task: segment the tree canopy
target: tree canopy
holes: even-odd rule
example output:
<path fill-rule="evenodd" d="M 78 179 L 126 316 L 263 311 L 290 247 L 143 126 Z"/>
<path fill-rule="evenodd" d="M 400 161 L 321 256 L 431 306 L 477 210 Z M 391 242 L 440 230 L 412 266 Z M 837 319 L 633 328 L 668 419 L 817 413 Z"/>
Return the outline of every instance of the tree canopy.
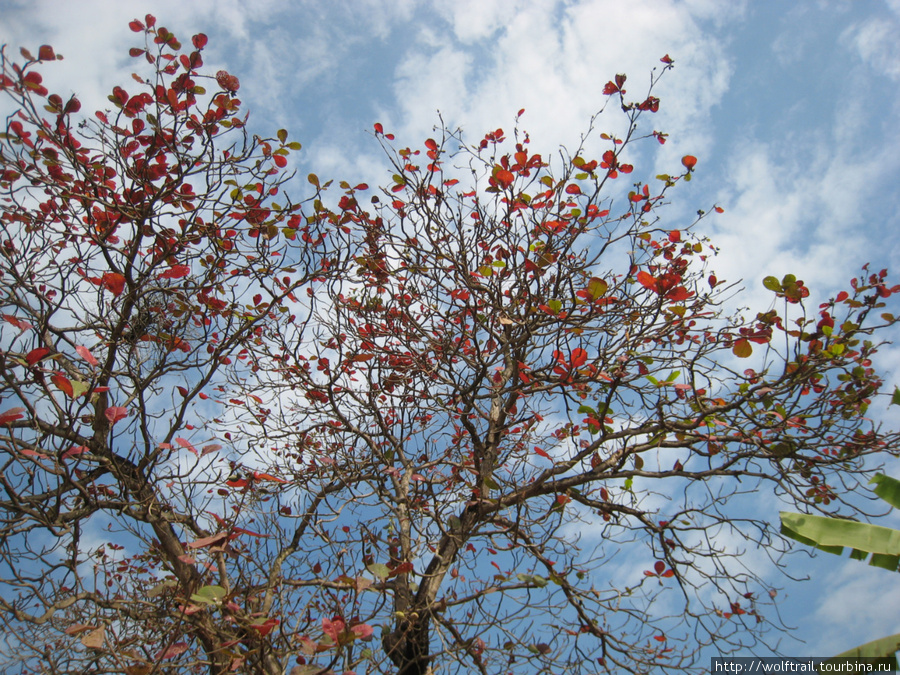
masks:
<path fill-rule="evenodd" d="M 865 415 L 882 382 L 871 361 L 883 331 L 896 320 L 881 308 L 900 287 L 867 268 L 835 297 L 809 308 L 810 290 L 792 274 L 765 279 L 772 305 L 732 316 L 723 307 L 741 289 L 715 277 L 715 248 L 692 222 L 665 224 L 661 208 L 699 165 L 690 154 L 668 174 L 637 181 L 632 146 L 667 141 L 649 122 L 661 104 L 652 87 L 674 61 L 665 55 L 648 91 L 632 100 L 618 74 L 603 89 L 604 110 L 627 119 L 625 134 L 595 132 L 599 113 L 578 145 L 557 155 L 538 153 L 516 119 L 515 131 L 493 130 L 473 143 L 444 125 L 418 149 L 403 147 L 378 123 L 372 131 L 389 161 L 391 177 L 383 188 L 290 173 L 289 156 L 302 148 L 284 129 L 267 139 L 248 129 L 235 74 L 203 71 L 204 34 L 184 45 L 150 15 L 129 25 L 146 43 L 130 52 L 143 69 L 129 89 L 114 87 L 108 110 L 82 117 L 80 101 L 49 93 L 40 72 L 58 57 L 50 46 L 3 57 L 0 90 L 15 106 L 0 137 L 0 514 L 0 610 L 10 629 L 5 652 L 27 672 L 56 673 L 431 673 L 633 672 L 688 668 L 704 644 L 726 653 L 769 625 L 767 585 L 739 559 L 746 547 L 783 550 L 770 525 L 745 507 L 757 494 L 771 494 L 804 511 L 853 513 L 847 498 L 899 439 Z"/>

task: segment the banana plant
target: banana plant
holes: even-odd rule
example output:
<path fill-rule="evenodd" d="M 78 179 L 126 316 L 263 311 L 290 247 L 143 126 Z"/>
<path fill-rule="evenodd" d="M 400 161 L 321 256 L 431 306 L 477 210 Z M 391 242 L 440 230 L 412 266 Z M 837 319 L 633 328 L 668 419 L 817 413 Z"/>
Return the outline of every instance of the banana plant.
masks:
<path fill-rule="evenodd" d="M 894 571 L 900 571 L 900 531 L 882 526 L 836 518 L 789 512 L 780 512 L 781 533 L 787 537 L 829 553 L 841 555 L 845 547 L 851 549 L 850 558 L 864 561 L 868 560 L 870 565 Z M 892 668 L 898 669 L 896 653 L 900 648 L 900 633 L 866 643 L 839 654 L 833 658 L 865 657 L 890 659 Z M 900 481 L 878 473 L 869 483 L 875 484 L 874 493 L 894 508 L 900 508 Z"/>

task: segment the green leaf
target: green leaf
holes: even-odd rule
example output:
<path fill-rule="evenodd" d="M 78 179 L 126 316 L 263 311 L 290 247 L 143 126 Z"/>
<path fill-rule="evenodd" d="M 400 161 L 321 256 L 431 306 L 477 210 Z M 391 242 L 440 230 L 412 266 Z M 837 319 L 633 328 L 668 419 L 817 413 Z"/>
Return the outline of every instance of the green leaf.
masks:
<path fill-rule="evenodd" d="M 777 292 L 782 290 L 782 286 L 776 277 L 772 276 L 768 276 L 763 279 L 763 286 L 770 291 Z"/>
<path fill-rule="evenodd" d="M 91 387 L 90 383 L 79 381 L 73 380 L 69 380 L 72 387 L 72 398 L 77 398 L 85 394 Z"/>
<path fill-rule="evenodd" d="M 193 602 L 205 604 L 219 604 L 227 594 L 226 588 L 216 585 L 208 585 L 200 588 L 196 593 L 191 595 L 190 598 Z"/>
<path fill-rule="evenodd" d="M 875 484 L 874 492 L 883 500 L 895 508 L 900 508 L 900 481 L 882 474 L 876 474 L 869 482 L 870 485 Z"/>
<path fill-rule="evenodd" d="M 811 545 L 830 553 L 841 554 L 843 547 L 849 547 L 863 552 L 896 556 L 900 555 L 900 531 L 881 526 L 828 517 L 786 512 L 781 512 L 782 534 L 805 544 Z"/>
<path fill-rule="evenodd" d="M 895 386 L 895 389 L 891 401 L 891 405 L 900 405 L 900 388 Z"/>
<path fill-rule="evenodd" d="M 538 575 L 520 573 L 515 576 L 520 581 L 529 584 L 534 584 L 536 587 L 541 588 L 546 587 L 548 583 L 547 579 Z"/>
<path fill-rule="evenodd" d="M 547 304 L 554 313 L 558 314 L 562 307 L 562 302 L 557 299 L 549 300 Z"/>
<path fill-rule="evenodd" d="M 608 288 L 607 282 L 594 276 L 589 282 L 587 290 L 593 301 L 604 296 Z"/>
<path fill-rule="evenodd" d="M 680 371 L 674 371 L 669 374 L 669 375 L 665 381 L 666 383 L 670 383 L 676 380 L 680 375 Z"/>
<path fill-rule="evenodd" d="M 900 555 L 873 554 L 869 564 L 872 566 L 895 572 L 900 568 Z"/>
<path fill-rule="evenodd" d="M 835 656 L 833 660 L 859 657 L 868 658 L 886 658 L 891 660 L 891 670 L 898 670 L 898 664 L 895 654 L 900 648 L 900 634 L 895 634 L 890 636 L 881 638 L 856 647 Z"/>
<path fill-rule="evenodd" d="M 178 583 L 175 579 L 167 578 L 147 591 L 147 597 L 153 598 L 157 597 L 163 593 L 168 589 L 177 587 Z"/>
<path fill-rule="evenodd" d="M 285 143 L 286 140 L 288 136 L 288 134 L 287 130 L 283 129 L 279 129 L 277 132 L 277 136 L 279 140 L 281 143 Z"/>
<path fill-rule="evenodd" d="M 390 570 L 385 564 L 381 563 L 373 563 L 368 565 L 367 565 L 366 569 L 370 572 L 376 577 L 381 580 L 386 580 L 390 575 Z"/>

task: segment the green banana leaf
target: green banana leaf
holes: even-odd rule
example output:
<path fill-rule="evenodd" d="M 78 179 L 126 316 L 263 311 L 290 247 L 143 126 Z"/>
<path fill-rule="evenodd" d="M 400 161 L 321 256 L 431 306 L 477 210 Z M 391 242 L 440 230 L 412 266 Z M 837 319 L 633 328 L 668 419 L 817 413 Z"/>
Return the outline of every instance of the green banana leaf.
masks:
<path fill-rule="evenodd" d="M 852 521 L 799 513 L 781 512 L 781 533 L 785 536 L 827 552 L 840 555 L 845 547 L 852 549 L 851 557 L 862 560 L 872 554 L 871 565 L 895 571 L 900 567 L 900 531 L 885 527 Z"/>
<path fill-rule="evenodd" d="M 900 667 L 896 658 L 896 653 L 900 648 L 900 634 L 890 636 L 881 638 L 853 648 L 838 655 L 828 660 L 831 661 L 846 658 L 879 658 L 890 659 L 890 667 L 896 671 Z"/>
<path fill-rule="evenodd" d="M 874 491 L 879 497 L 895 508 L 900 508 L 900 481 L 891 478 L 882 474 L 877 474 L 870 480 L 869 484 L 876 484 Z"/>

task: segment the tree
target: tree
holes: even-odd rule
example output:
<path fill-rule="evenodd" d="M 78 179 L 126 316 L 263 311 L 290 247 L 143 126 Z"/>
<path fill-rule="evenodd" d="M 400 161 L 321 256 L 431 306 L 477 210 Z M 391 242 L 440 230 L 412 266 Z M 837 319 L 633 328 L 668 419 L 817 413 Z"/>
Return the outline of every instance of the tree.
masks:
<path fill-rule="evenodd" d="M 115 87 L 110 110 L 79 121 L 80 103 L 48 93 L 38 70 L 57 56 L 46 45 L 16 64 L 3 53 L 1 88 L 17 104 L 2 139 L 2 343 L 0 609 L 12 629 L 7 651 L 29 672 L 221 673 L 432 672 L 613 672 L 686 667 L 704 643 L 725 651 L 766 625 L 758 578 L 722 540 L 734 533 L 778 553 L 767 523 L 740 508 L 741 499 L 768 485 L 791 504 L 833 512 L 898 436 L 863 416 L 882 383 L 871 364 L 876 334 L 895 320 L 878 310 L 899 288 L 867 270 L 846 290 L 807 314 L 808 288 L 792 275 L 765 279 L 777 302 L 748 320 L 724 315 L 723 302 L 737 291 L 711 273 L 713 246 L 693 232 L 698 221 L 668 228 L 656 216 L 672 189 L 689 180 L 698 160 L 686 155 L 678 172 L 622 188 L 633 143 L 667 135 L 640 126 L 661 104 L 651 92 L 632 103 L 619 74 L 602 92 L 628 121 L 624 135 L 588 133 L 575 151 L 552 159 L 532 151 L 527 133 L 492 131 L 471 147 L 459 131 L 443 128 L 419 150 L 396 148 L 380 124 L 373 130 L 394 168 L 390 184 L 364 202 L 368 186 L 308 177 L 313 195 L 290 199 L 287 131 L 265 140 L 247 133 L 234 75 L 202 73 L 203 34 L 186 49 L 150 16 L 130 26 L 148 42 L 131 53 L 150 65 L 137 95 Z M 342 190 L 329 208 L 326 190 Z"/>

